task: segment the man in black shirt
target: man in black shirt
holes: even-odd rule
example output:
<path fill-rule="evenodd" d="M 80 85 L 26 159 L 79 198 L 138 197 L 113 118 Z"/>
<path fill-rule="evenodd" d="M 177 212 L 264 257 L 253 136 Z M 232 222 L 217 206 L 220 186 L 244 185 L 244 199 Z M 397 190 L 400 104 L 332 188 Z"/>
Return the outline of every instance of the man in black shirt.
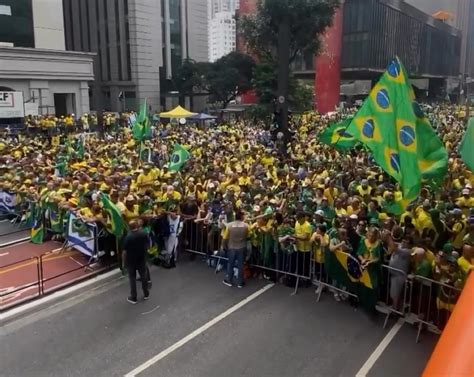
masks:
<path fill-rule="evenodd" d="M 130 223 L 130 231 L 126 236 L 123 243 L 123 256 L 122 260 L 128 271 L 131 293 L 127 300 L 131 304 L 137 304 L 136 272 L 138 271 L 140 275 L 144 297 L 145 301 L 149 298 L 148 281 L 146 262 L 146 253 L 149 247 L 149 239 L 147 233 L 140 229 L 140 224 L 139 220 L 132 220 Z"/>

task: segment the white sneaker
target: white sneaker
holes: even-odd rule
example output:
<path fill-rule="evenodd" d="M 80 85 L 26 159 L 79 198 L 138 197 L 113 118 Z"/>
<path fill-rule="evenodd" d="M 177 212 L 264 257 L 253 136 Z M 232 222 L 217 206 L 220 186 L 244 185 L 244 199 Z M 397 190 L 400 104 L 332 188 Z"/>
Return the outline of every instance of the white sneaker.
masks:
<path fill-rule="evenodd" d="M 339 293 L 334 293 L 334 299 L 338 302 L 342 301 L 341 300 Z"/>

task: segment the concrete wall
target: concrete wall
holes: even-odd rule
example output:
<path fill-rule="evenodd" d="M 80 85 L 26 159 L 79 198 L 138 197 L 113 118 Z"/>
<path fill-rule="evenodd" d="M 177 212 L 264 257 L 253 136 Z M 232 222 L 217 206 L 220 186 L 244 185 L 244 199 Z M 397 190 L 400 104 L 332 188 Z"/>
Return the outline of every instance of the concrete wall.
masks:
<path fill-rule="evenodd" d="M 65 50 L 65 39 L 63 13 L 62 0 L 32 0 L 35 43 L 35 47 L 43 49 Z"/>
<path fill-rule="evenodd" d="M 89 111 L 89 89 L 88 82 L 93 80 L 92 58 L 94 54 L 22 48 L 14 48 L 0 47 L 0 86 L 9 87 L 16 91 L 23 91 L 25 101 L 34 97 L 43 113 L 54 113 L 54 93 L 61 93 L 74 94 L 74 105 L 69 106 L 79 115 Z"/>

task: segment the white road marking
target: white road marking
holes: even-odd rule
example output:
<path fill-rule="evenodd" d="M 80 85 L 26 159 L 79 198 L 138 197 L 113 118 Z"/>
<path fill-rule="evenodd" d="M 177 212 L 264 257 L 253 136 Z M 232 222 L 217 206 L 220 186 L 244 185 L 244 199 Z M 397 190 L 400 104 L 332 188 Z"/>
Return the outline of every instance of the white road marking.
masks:
<path fill-rule="evenodd" d="M 9 255 L 9 252 L 4 252 L 6 253 L 0 253 L 0 257 Z"/>
<path fill-rule="evenodd" d="M 159 307 L 159 306 L 158 304 L 155 308 L 149 311 L 148 311 L 140 314 L 145 315 L 150 314 L 157 310 Z"/>
<path fill-rule="evenodd" d="M 30 237 L 25 237 L 23 238 L 11 241 L 5 243 L 0 245 L 0 249 L 12 246 L 15 246 L 27 243 L 31 242 L 30 241 Z"/>
<path fill-rule="evenodd" d="M 134 377 L 141 373 L 184 345 L 204 332 L 230 315 L 241 308 L 261 295 L 274 286 L 274 284 L 268 284 L 262 288 L 222 313 L 205 324 L 155 356 L 125 375 L 125 377 Z"/>
<path fill-rule="evenodd" d="M 390 343 L 404 324 L 404 321 L 401 317 L 394 325 L 387 334 L 370 356 L 364 364 L 356 375 L 356 377 L 366 377 L 369 372 L 379 358 Z"/>

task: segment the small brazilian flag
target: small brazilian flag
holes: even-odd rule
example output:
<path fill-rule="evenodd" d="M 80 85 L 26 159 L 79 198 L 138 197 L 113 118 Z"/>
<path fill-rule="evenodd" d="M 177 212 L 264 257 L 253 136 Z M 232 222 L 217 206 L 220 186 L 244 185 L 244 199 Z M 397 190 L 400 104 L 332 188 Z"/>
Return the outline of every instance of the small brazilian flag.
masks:
<path fill-rule="evenodd" d="M 138 141 L 142 141 L 146 138 L 151 136 L 151 126 L 148 118 L 147 111 L 147 99 L 141 104 L 139 112 L 132 129 L 133 138 Z"/>
<path fill-rule="evenodd" d="M 110 232 L 117 237 L 121 237 L 126 229 L 126 225 L 124 221 L 121 213 L 117 206 L 110 200 L 108 196 L 101 192 L 100 197 L 103 207 L 108 214 L 110 222 Z"/>
<path fill-rule="evenodd" d="M 352 120 L 352 118 L 349 118 L 339 123 L 333 124 L 328 127 L 320 134 L 319 138 L 320 142 L 334 147 L 339 150 L 345 150 L 353 148 L 357 144 L 357 140 L 351 135 L 346 132 L 347 127 L 348 127 Z"/>
<path fill-rule="evenodd" d="M 170 171 L 179 171 L 189 159 L 190 158 L 190 154 L 182 145 L 176 144 L 174 147 L 173 155 L 172 153 L 168 167 Z"/>
<path fill-rule="evenodd" d="M 459 151 L 463 161 L 470 170 L 474 173 L 474 118 L 470 118 L 467 129 L 460 145 Z"/>
<path fill-rule="evenodd" d="M 326 249 L 325 256 L 325 268 L 329 277 L 337 282 L 341 286 L 345 287 L 347 291 L 356 294 L 362 306 L 369 311 L 373 311 L 376 305 L 378 290 L 378 272 L 379 266 L 375 264 L 369 265 L 367 269 L 362 269 L 358 259 L 350 254 L 340 251 L 332 252 Z"/>
<path fill-rule="evenodd" d="M 43 242 L 45 232 L 44 227 L 44 212 L 43 208 L 39 205 L 35 205 L 34 207 L 34 211 L 33 216 L 34 216 L 32 229 L 31 230 L 31 242 L 35 244 L 42 244 Z"/>
<path fill-rule="evenodd" d="M 420 107 L 416 102 L 413 89 L 408 81 L 408 75 L 400 60 L 396 58 L 389 65 L 387 69 L 349 125 L 347 132 L 368 147 L 371 151 L 376 162 L 391 176 L 400 183 L 403 195 L 404 205 L 417 198 L 421 188 L 422 178 L 428 178 L 442 180 L 447 171 L 447 153 Z"/>

